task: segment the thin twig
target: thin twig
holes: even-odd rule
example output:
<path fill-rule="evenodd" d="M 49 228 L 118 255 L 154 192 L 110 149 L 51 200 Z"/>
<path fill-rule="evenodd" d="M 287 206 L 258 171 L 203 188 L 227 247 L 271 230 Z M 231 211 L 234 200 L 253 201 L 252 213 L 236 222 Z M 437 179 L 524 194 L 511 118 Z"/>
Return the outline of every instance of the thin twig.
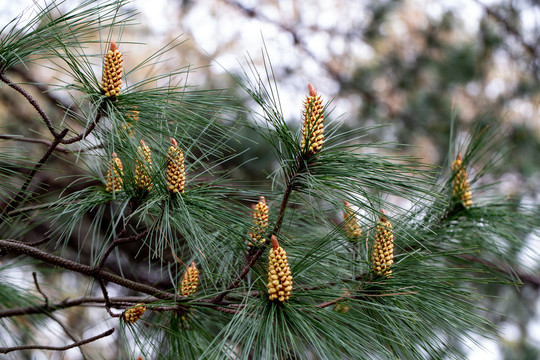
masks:
<path fill-rule="evenodd" d="M 105 284 L 103 280 L 102 279 L 98 279 L 104 298 L 105 302 L 105 306 L 106 310 L 112 318 L 113 317 L 119 317 L 122 315 L 120 314 L 116 314 L 111 311 L 111 304 Z"/>
<path fill-rule="evenodd" d="M 107 258 L 114 249 L 117 246 L 121 244 L 139 240 L 141 239 L 148 234 L 149 230 L 150 229 L 147 229 L 142 232 L 136 235 L 133 235 L 128 237 L 120 238 L 121 237 L 116 238 L 109 246 L 101 258 L 97 266 L 97 268 L 102 268 Z M 126 229 L 125 229 L 119 233 L 119 236 L 123 235 L 124 234 Z"/>
<path fill-rule="evenodd" d="M 43 304 L 38 305 L 4 309 L 0 310 L 0 318 L 3 318 L 16 316 L 49 313 L 59 310 L 79 306 L 93 304 L 101 304 L 105 303 L 105 299 L 101 297 L 82 297 L 74 299 L 65 299 L 59 302 L 49 304 L 47 307 Z M 160 300 L 154 297 L 128 296 L 130 297 L 124 297 L 108 298 L 112 308 L 113 307 L 119 309 L 129 307 L 142 302 L 147 304 L 159 301 Z"/>
<path fill-rule="evenodd" d="M 10 241 L 0 240 L 0 252 L 23 254 L 50 264 L 99 279 L 105 280 L 133 290 L 151 295 L 161 299 L 181 299 L 184 298 L 175 294 L 161 290 L 149 285 L 139 283 L 111 273 L 95 267 L 82 264 L 63 258 L 21 243 Z"/>
<path fill-rule="evenodd" d="M 26 191 L 35 175 L 41 167 L 48 159 L 52 154 L 54 150 L 59 144 L 66 135 L 69 129 L 65 129 L 56 136 L 54 140 L 50 145 L 45 153 L 32 170 L 28 175 L 25 182 L 15 197 L 9 202 L 4 211 L 8 213 L 15 209 L 21 202 L 24 199 Z"/>
<path fill-rule="evenodd" d="M 114 332 L 115 328 L 112 328 L 100 334 L 90 338 L 73 343 L 69 345 L 58 347 L 53 346 L 37 345 L 25 345 L 13 347 L 4 348 L 0 348 L 0 353 L 5 354 L 15 351 L 28 350 L 34 350 L 36 349 L 41 350 L 64 351 L 72 348 L 81 346 L 100 339 L 110 335 Z"/>
<path fill-rule="evenodd" d="M 42 139 L 28 138 L 23 137 L 19 135 L 0 134 L 0 139 L 10 140 L 24 142 L 41 144 L 45 145 L 50 146 L 52 142 L 47 140 Z M 77 149 L 69 149 L 64 147 L 58 146 L 53 150 L 58 151 L 67 154 L 82 153 L 84 152 L 98 149 L 103 148 L 103 144 L 99 144 L 85 148 Z"/>
<path fill-rule="evenodd" d="M 77 340 L 74 335 L 72 335 L 69 329 L 55 316 L 51 313 L 50 313 L 46 315 L 57 323 L 63 330 L 67 337 L 68 336 L 73 342 L 77 342 L 81 340 Z M 79 347 L 79 350 L 83 359 L 83 360 L 87 360 L 87 356 L 84 352 L 82 347 Z"/>
<path fill-rule="evenodd" d="M 60 134 L 53 128 L 51 120 L 35 99 L 25 90 L 5 76 L 5 74 L 0 71 L 0 80 L 5 83 L 26 98 L 29 103 L 33 106 L 42 118 L 51 133 L 56 139 Z"/>
<path fill-rule="evenodd" d="M 41 290 L 37 279 L 37 275 L 36 272 L 32 272 L 32 274 L 36 288 L 40 294 L 44 297 L 45 307 L 46 308 L 48 307 L 49 301 L 49 300 L 46 294 Z"/>

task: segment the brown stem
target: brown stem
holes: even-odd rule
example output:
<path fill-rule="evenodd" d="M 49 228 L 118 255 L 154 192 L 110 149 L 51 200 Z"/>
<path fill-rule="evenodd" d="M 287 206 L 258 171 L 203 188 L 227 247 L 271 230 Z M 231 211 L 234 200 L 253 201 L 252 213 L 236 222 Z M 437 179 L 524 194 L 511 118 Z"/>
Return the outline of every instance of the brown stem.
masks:
<path fill-rule="evenodd" d="M 60 351 L 64 351 L 76 347 L 84 345 L 110 335 L 114 332 L 114 328 L 112 328 L 100 334 L 93 337 L 70 344 L 70 345 L 58 347 L 41 345 L 27 345 L 12 347 L 4 348 L 0 348 L 0 353 L 5 354 L 15 351 L 28 350 L 45 350 Z"/>
<path fill-rule="evenodd" d="M 123 277 L 105 271 L 96 267 L 85 265 L 60 257 L 21 243 L 8 240 L 0 240 L 0 252 L 10 253 L 23 254 L 50 264 L 57 266 L 99 279 L 111 282 L 130 289 L 151 295 L 161 299 L 179 299 L 178 295 L 164 291 L 148 285 L 129 280 Z"/>
<path fill-rule="evenodd" d="M 279 233 L 290 196 L 296 184 L 295 184 L 297 175 L 304 169 L 304 164 L 302 161 L 301 155 L 298 154 L 296 167 L 290 175 L 287 180 L 286 188 L 281 202 L 280 209 L 276 223 L 272 232 L 272 235 L 276 235 Z M 248 256 L 249 260 L 235 280 L 228 285 L 226 289 L 215 297 L 212 302 L 216 304 L 221 302 L 229 292 L 238 287 L 240 284 L 263 254 L 265 246 L 267 246 L 268 242 L 266 242 L 259 248 Z"/>
<path fill-rule="evenodd" d="M 49 303 L 49 301 L 47 295 L 41 291 L 37 278 L 37 276 L 36 272 L 32 272 L 32 274 L 36 288 L 40 294 L 44 297 L 45 308 L 47 308 Z"/>

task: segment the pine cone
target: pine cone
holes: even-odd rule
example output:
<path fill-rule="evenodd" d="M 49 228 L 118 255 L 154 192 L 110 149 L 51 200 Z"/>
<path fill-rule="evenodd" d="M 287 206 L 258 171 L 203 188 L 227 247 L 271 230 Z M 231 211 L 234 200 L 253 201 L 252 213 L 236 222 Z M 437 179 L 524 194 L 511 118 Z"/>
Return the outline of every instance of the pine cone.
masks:
<path fill-rule="evenodd" d="M 127 136 L 132 137 L 135 135 L 135 131 L 133 129 L 134 123 L 138 121 L 139 119 L 139 111 L 137 110 L 132 110 L 128 111 L 127 116 L 128 120 L 127 123 L 123 123 L 121 124 L 124 131 Z"/>
<path fill-rule="evenodd" d="M 362 231 L 359 225 L 354 211 L 350 203 L 344 200 L 345 208 L 343 213 L 345 226 L 345 232 L 351 239 L 356 240 L 362 235 Z"/>
<path fill-rule="evenodd" d="M 266 240 L 262 236 L 268 227 L 268 214 L 269 210 L 265 200 L 264 196 L 260 196 L 260 200 L 257 204 L 253 206 L 253 220 L 255 225 L 250 232 L 249 235 L 253 242 L 250 242 L 249 245 L 253 245 L 253 243 L 263 244 Z"/>
<path fill-rule="evenodd" d="M 168 189 L 171 193 L 184 193 L 185 180 L 185 176 L 184 155 L 182 151 L 178 146 L 177 141 L 173 138 L 171 138 L 171 145 L 168 150 L 167 155 L 167 167 L 166 174 Z"/>
<path fill-rule="evenodd" d="M 267 289 L 268 287 L 269 300 L 274 300 L 276 299 L 283 302 L 289 299 L 291 293 L 293 281 L 290 270 L 285 250 L 280 246 L 275 235 L 272 235 L 272 244 L 273 248 L 270 250 L 269 257 L 268 278 L 268 282 Z"/>
<path fill-rule="evenodd" d="M 110 98 L 114 98 L 120 94 L 122 81 L 122 71 L 123 73 L 122 64 L 122 54 L 118 51 L 118 47 L 114 41 L 111 41 L 110 45 L 110 49 L 106 55 L 104 61 L 102 80 L 101 88 L 104 95 Z"/>
<path fill-rule="evenodd" d="M 199 272 L 196 267 L 195 262 L 192 262 L 190 267 L 187 268 L 184 274 L 181 284 L 180 292 L 182 296 L 189 296 L 193 294 L 197 291 L 198 282 L 199 278 Z"/>
<path fill-rule="evenodd" d="M 307 152 L 308 156 L 312 156 L 320 151 L 324 142 L 323 127 L 324 118 L 323 113 L 323 109 L 321 97 L 316 95 L 317 94 L 312 84 L 308 84 L 309 93 L 304 104 L 302 134 L 301 146 L 302 152 Z M 306 142 L 308 147 L 306 150 Z"/>
<path fill-rule="evenodd" d="M 124 320 L 128 323 L 132 324 L 138 321 L 146 311 L 146 308 L 143 303 L 139 303 L 133 307 L 126 310 L 123 315 Z"/>
<path fill-rule="evenodd" d="M 149 191 L 152 187 L 152 183 L 150 175 L 151 165 L 152 167 L 151 153 L 150 149 L 142 139 L 139 146 L 137 150 L 138 155 L 137 164 L 135 168 L 135 179 L 134 177 L 135 184 L 138 188 L 147 190 Z"/>
<path fill-rule="evenodd" d="M 377 225 L 374 246 L 372 252 L 373 271 L 379 275 L 385 275 L 388 277 L 393 272 L 390 269 L 393 263 L 394 251 L 394 237 L 391 223 L 383 215 Z"/>
<path fill-rule="evenodd" d="M 473 204 L 472 197 L 472 193 L 470 187 L 468 178 L 468 174 L 466 170 L 463 165 L 462 156 L 460 153 L 457 158 L 452 165 L 452 169 L 455 173 L 453 181 L 453 195 L 461 200 L 461 202 L 466 209 L 470 208 Z"/>
<path fill-rule="evenodd" d="M 123 177 L 123 166 L 121 160 L 118 158 L 116 153 L 112 153 L 112 158 L 109 164 L 106 177 L 106 191 L 110 193 L 115 192 L 121 191 L 123 186 L 122 175 Z"/>

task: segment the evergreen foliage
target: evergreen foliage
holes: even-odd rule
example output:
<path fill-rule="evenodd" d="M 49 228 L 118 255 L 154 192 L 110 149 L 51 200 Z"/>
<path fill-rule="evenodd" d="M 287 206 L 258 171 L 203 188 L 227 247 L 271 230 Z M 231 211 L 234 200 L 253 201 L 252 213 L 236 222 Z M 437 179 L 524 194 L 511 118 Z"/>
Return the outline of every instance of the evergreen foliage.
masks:
<path fill-rule="evenodd" d="M 306 87 L 305 126 L 298 131 L 285 121 L 270 62 L 261 71 L 250 63 L 244 76 L 235 78 L 261 110 L 240 109 L 223 91 L 194 89 L 178 79 L 187 78 L 189 68 L 131 83 L 130 76 L 157 63 L 163 54 L 181 44 L 175 41 L 136 65 L 126 53 L 115 66 L 114 95 L 102 83 L 103 56 L 110 50 L 122 52 L 121 30 L 133 20 L 123 1 L 86 1 L 63 13 L 55 1 L 44 8 L 21 30 L 16 19 L 0 33 L 0 91 L 17 91 L 34 106 L 50 140 L 46 151 L 33 163 L 12 156 L 2 147 L 0 171 L 5 179 L 0 190 L 2 200 L 0 254 L 0 353 L 17 354 L 29 351 L 61 351 L 88 343 L 97 346 L 116 330 L 120 334 L 117 349 L 95 358 L 232 359 L 463 359 L 462 344 L 475 334 L 488 335 L 494 329 L 478 303 L 478 286 L 495 282 L 517 284 L 513 250 L 531 230 L 539 214 L 507 199 L 491 196 L 484 181 L 504 159 L 492 156 L 502 130 L 495 124 L 478 124 L 464 144 L 452 137 L 446 165 L 441 168 L 427 165 L 410 156 L 399 154 L 407 145 L 366 140 L 373 126 L 345 130 L 315 84 Z M 12 66 L 27 64 L 48 67 L 72 79 L 62 84 L 50 84 L 55 90 L 69 93 L 74 103 L 62 119 L 52 118 L 24 89 L 35 84 L 16 84 L 9 79 Z M 263 185 L 236 178 L 227 165 L 239 155 L 230 144 L 233 138 L 248 155 L 250 140 L 238 136 L 245 127 L 257 133 L 274 157 L 275 170 Z M 56 154 L 60 145 L 68 148 L 67 161 L 80 168 L 80 174 L 61 173 L 56 177 L 73 176 L 72 185 L 46 199 L 29 188 L 37 172 L 47 170 L 47 160 Z M 46 282 L 60 272 L 88 281 L 87 291 L 72 298 Z M 59 314 L 77 311 L 86 337 L 78 338 Z M 59 323 L 70 339 L 50 346 L 48 321 Z M 464 202 L 455 189 L 456 178 L 462 180 L 467 170 L 470 201 Z M 88 44 L 98 41 L 102 48 L 100 56 L 88 52 Z M 460 167 L 451 170 L 458 153 L 462 154 Z M 26 275 L 38 269 L 44 281 Z M 96 330 L 98 323 L 111 329 L 102 333 Z M 11 280 L 18 272 L 25 275 L 22 281 Z M 32 230 L 42 231 L 43 238 L 35 238 Z M 27 166 L 20 172 L 13 169 L 14 164 Z M 174 176 L 181 176 L 181 184 L 172 184 Z M 385 249 L 373 254 L 377 242 Z M 108 317 L 99 321 L 93 312 Z M 374 262 L 386 261 L 380 270 Z M 234 118 L 239 111 L 248 118 Z"/>

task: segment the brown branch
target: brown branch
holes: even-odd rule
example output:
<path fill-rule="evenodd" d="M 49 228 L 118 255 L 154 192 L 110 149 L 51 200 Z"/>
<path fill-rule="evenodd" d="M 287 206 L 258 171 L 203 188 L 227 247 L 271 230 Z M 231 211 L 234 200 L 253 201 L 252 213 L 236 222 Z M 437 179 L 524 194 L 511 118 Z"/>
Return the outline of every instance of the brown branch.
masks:
<path fill-rule="evenodd" d="M 129 280 L 123 277 L 116 275 L 95 267 L 82 264 L 49 253 L 21 243 L 10 240 L 0 240 L 0 252 L 9 253 L 24 254 L 38 260 L 82 274 L 103 280 L 108 281 L 127 288 L 154 296 L 161 299 L 178 299 L 179 295 L 167 292 L 148 285 Z"/>
<path fill-rule="evenodd" d="M 276 235 L 279 233 L 290 196 L 296 184 L 296 178 L 301 171 L 305 168 L 300 153 L 296 159 L 297 163 L 296 166 L 288 177 L 285 191 L 282 199 L 278 216 L 273 230 L 271 235 Z M 257 249 L 252 251 L 248 256 L 249 260 L 235 280 L 228 285 L 226 289 L 215 297 L 212 302 L 216 304 L 221 302 L 229 292 L 238 287 L 262 255 L 266 246 L 268 246 L 268 242 L 266 242 Z"/>
<path fill-rule="evenodd" d="M 0 310 L 0 318 L 48 313 L 55 311 L 78 306 L 90 304 L 102 304 L 106 302 L 105 298 L 97 297 L 81 297 L 74 299 L 65 299 L 59 302 L 47 305 L 43 304 L 30 306 L 20 307 Z M 110 306 L 118 309 L 129 307 L 142 302 L 149 304 L 160 300 L 156 298 L 143 297 L 137 296 L 138 297 L 131 296 L 127 297 L 123 297 L 109 298 Z"/>
<path fill-rule="evenodd" d="M 29 103 L 33 106 L 42 118 L 50 132 L 56 139 L 60 134 L 52 127 L 52 122 L 48 116 L 35 99 L 26 91 L 17 84 L 13 82 L 8 78 L 6 77 L 4 73 L 0 72 L 0 80 L 5 83 L 26 98 Z"/>
<path fill-rule="evenodd" d="M 24 199 L 26 191 L 31 182 L 35 175 L 41 167 L 48 159 L 52 154 L 54 150 L 59 144 L 66 135 L 69 129 L 65 129 L 56 136 L 54 140 L 50 145 L 45 153 L 32 170 L 28 175 L 25 182 L 15 197 L 9 202 L 4 211 L 8 213 L 15 209 Z"/>
<path fill-rule="evenodd" d="M 44 139 L 27 138 L 17 135 L 4 134 L 0 134 L 0 139 L 10 140 L 24 142 L 42 144 L 50 146 L 52 142 Z M 64 147 L 58 146 L 53 150 L 58 151 L 67 154 L 79 153 L 93 150 L 103 148 L 103 144 L 100 144 L 86 148 L 78 149 L 68 149 Z"/>
<path fill-rule="evenodd" d="M 139 240 L 148 234 L 149 229 L 147 229 L 140 233 L 140 234 L 122 238 L 121 237 L 126 231 L 125 227 L 119 234 L 118 237 L 114 240 L 110 244 L 102 256 L 96 268 L 102 268 L 106 260 L 115 247 L 121 244 Z"/>
<path fill-rule="evenodd" d="M 114 314 L 111 310 L 111 304 L 105 284 L 102 279 L 98 279 L 103 295 L 104 298 L 106 311 L 108 312 L 111 317 L 119 317 L 122 315 L 120 314 Z"/>
<path fill-rule="evenodd" d="M 114 332 L 114 328 L 112 328 L 100 334 L 90 338 L 73 343 L 69 345 L 58 347 L 53 346 L 37 345 L 27 345 L 12 347 L 4 348 L 0 348 L 0 353 L 5 354 L 15 351 L 28 350 L 45 350 L 60 351 L 64 351 L 72 348 L 77 347 L 93 342 L 102 338 L 110 335 Z"/>

